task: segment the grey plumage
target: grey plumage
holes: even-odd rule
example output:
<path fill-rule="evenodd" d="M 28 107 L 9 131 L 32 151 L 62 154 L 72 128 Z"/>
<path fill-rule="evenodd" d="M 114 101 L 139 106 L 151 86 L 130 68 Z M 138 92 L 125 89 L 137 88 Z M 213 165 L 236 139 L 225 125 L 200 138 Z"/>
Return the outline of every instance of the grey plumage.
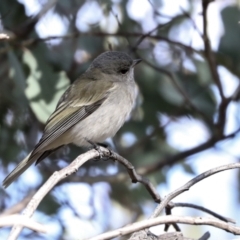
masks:
<path fill-rule="evenodd" d="M 42 137 L 31 153 L 9 174 L 3 182 L 4 187 L 8 186 L 32 164 L 35 162 L 38 163 L 55 150 L 66 144 L 73 143 L 79 146 L 88 146 L 89 144 L 85 139 L 95 142 L 102 142 L 109 137 L 113 137 L 128 117 L 133 107 L 137 92 L 136 85 L 134 79 L 134 66 L 141 60 L 133 60 L 125 53 L 111 51 L 113 52 L 106 52 L 98 56 L 92 63 L 86 72 L 79 77 L 66 91 L 62 96 L 59 101 L 56 108 L 47 121 L 45 127 Z"/>

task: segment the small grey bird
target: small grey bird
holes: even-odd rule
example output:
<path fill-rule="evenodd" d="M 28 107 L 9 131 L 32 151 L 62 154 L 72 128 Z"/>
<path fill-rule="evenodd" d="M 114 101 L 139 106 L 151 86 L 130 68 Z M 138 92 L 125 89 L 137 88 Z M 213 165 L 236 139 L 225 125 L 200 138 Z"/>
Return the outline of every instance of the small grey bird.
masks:
<path fill-rule="evenodd" d="M 7 176 L 3 182 L 3 186 L 6 188 L 32 164 L 35 162 L 37 164 L 45 158 L 51 153 L 64 145 L 73 143 L 79 146 L 88 146 L 90 141 L 94 143 L 100 143 L 110 137 L 113 137 L 127 119 L 133 108 L 137 93 L 137 88 L 134 79 L 134 67 L 141 61 L 140 59 L 134 60 L 124 52 L 110 51 L 101 54 L 95 59 L 85 73 L 80 76 L 65 92 L 60 99 L 55 110 L 50 116 L 46 123 L 42 137 L 39 142 L 26 158 L 20 162 L 16 168 Z"/>

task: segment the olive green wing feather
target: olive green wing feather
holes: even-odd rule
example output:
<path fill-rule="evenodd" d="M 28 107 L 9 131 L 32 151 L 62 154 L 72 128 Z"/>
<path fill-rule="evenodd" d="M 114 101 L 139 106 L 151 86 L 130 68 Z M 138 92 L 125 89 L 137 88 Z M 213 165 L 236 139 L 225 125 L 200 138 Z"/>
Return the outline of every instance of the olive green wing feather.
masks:
<path fill-rule="evenodd" d="M 58 148 L 60 148 L 62 144 L 61 143 L 54 149 L 49 149 L 46 147 L 54 141 L 65 132 L 72 127 L 77 123 L 81 121 L 97 110 L 106 99 L 108 95 L 110 90 L 114 88 L 113 82 L 108 81 L 104 81 L 104 84 L 100 79 L 98 74 L 98 79 L 86 80 L 83 76 L 70 86 L 60 99 L 57 105 L 56 109 L 53 113 L 49 118 L 46 124 L 43 135 L 39 142 L 31 153 L 17 165 L 17 167 L 7 176 L 3 182 L 3 186 L 6 188 L 8 186 L 28 168 L 32 164 L 35 162 L 37 163 L 46 157 L 52 152 Z"/>
<path fill-rule="evenodd" d="M 106 99 L 111 88 L 113 88 L 113 83 L 109 82 L 105 83 L 105 89 L 101 89 L 101 81 L 88 81 L 86 82 L 78 83 L 77 86 L 73 84 L 68 91 L 68 93 L 65 97 L 60 100 L 55 111 L 49 118 L 46 124 L 43 135 L 39 142 L 33 151 L 31 156 L 39 152 L 47 150 L 46 147 L 68 130 L 75 125 L 87 117 L 99 108 Z M 73 90 L 74 86 L 78 88 Z"/>

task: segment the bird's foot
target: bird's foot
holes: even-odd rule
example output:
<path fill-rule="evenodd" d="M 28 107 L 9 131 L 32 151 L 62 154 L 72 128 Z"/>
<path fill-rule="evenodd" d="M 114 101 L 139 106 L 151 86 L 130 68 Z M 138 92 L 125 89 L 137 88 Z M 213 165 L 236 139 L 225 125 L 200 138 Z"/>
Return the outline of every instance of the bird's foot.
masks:
<path fill-rule="evenodd" d="M 103 154 L 101 150 L 99 145 L 98 144 L 91 141 L 92 140 L 85 139 L 93 148 L 94 149 L 97 151 L 98 151 L 99 155 L 99 158 L 102 159 L 103 158 Z"/>
<path fill-rule="evenodd" d="M 112 150 L 108 144 L 104 143 L 97 143 L 98 146 L 101 146 L 107 149 L 109 152 L 110 158 L 113 154 Z M 105 158 L 105 159 L 102 160 L 105 161 L 109 160 L 109 158 Z"/>
<path fill-rule="evenodd" d="M 99 161 L 100 159 L 104 161 L 106 161 L 109 159 L 107 158 L 103 158 L 103 153 L 100 148 L 100 146 L 101 146 L 108 149 L 110 156 L 112 155 L 112 150 L 110 149 L 108 144 L 102 143 L 95 143 L 90 140 L 86 139 L 87 142 L 97 151 L 98 151 L 99 155 L 99 159 L 92 159 L 95 161 Z"/>

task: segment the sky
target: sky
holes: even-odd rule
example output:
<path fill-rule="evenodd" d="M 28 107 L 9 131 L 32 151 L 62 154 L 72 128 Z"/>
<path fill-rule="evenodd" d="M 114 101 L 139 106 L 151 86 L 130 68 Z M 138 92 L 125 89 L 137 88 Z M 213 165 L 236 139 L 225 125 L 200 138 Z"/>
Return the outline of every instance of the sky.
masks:
<path fill-rule="evenodd" d="M 90 204 L 91 196 L 94 190 L 95 198 L 93 203 L 97 210 L 97 220 L 106 221 L 104 209 L 119 219 L 119 227 L 125 223 L 119 217 L 124 208 L 109 208 L 109 202 L 108 194 L 111 190 L 107 183 L 96 183 L 91 190 L 87 184 L 69 184 L 68 188 L 61 189 L 61 191 L 55 191 L 56 197 L 61 198 L 62 193 L 68 195 L 72 204 L 83 218 L 81 220 L 74 216 L 70 210 L 62 209 L 60 214 L 63 219 L 68 219 L 68 224 L 72 226 L 76 224 L 81 224 L 81 228 L 70 228 L 69 236 L 78 236 L 80 239 L 85 237 L 83 230 L 84 228 L 88 233 L 93 231 L 98 235 L 102 230 L 95 220 L 89 223 L 88 217 L 92 214 L 92 208 Z M 239 207 L 237 196 L 236 176 L 237 172 L 234 170 L 219 173 L 197 184 L 187 192 L 181 195 L 174 200 L 177 202 L 188 202 L 202 205 L 225 216 L 230 217 L 236 220 L 240 223 Z M 182 117 L 171 123 L 166 127 L 167 139 L 168 143 L 175 148 L 181 150 L 185 150 L 198 145 L 206 140 L 209 136 L 209 132 L 200 120 L 198 121 L 184 117 Z M 215 167 L 225 164 L 237 162 L 240 154 L 240 139 L 238 137 L 233 140 L 220 143 L 214 148 L 200 153 L 188 158 L 186 163 L 193 167 L 196 175 Z M 89 1 L 78 11 L 78 18 L 76 23 L 79 30 L 88 32 L 89 24 L 93 24 L 99 21 L 102 28 L 108 27 L 108 32 L 113 32 L 117 30 L 117 23 L 115 17 L 111 16 L 103 20 L 103 13 L 95 1 Z M 212 44 L 213 49 L 217 49 L 220 38 L 224 32 L 223 25 L 220 16 L 221 9 L 234 1 L 222 0 L 217 0 L 210 4 L 208 13 L 209 25 L 208 33 Z M 140 21 L 142 25 L 142 29 L 146 32 L 155 27 L 157 23 L 154 20 L 152 7 L 147 0 L 130 0 L 127 5 L 128 13 L 132 19 Z M 38 33 L 41 37 L 45 37 L 53 35 L 65 35 L 68 23 L 66 19 L 62 18 L 52 11 L 49 11 L 39 22 L 36 27 Z M 166 184 L 161 184 L 158 188 L 159 192 L 164 195 L 184 184 L 195 176 L 187 173 L 179 166 L 174 166 L 168 170 L 167 177 L 168 180 Z M 186 0 L 163 0 L 163 6 L 160 12 L 170 17 L 175 15 L 183 9 L 187 10 L 190 3 Z M 192 43 L 193 48 L 202 49 L 203 45 L 202 40 L 197 32 L 190 28 L 189 29 L 183 28 L 178 37 L 178 41 L 188 44 Z M 228 96 L 234 91 L 238 83 L 238 79 L 231 74 L 223 67 L 219 67 L 218 70 L 220 74 L 224 92 Z M 231 104 L 228 111 L 227 126 L 225 130 L 227 134 L 236 129 L 239 123 L 238 115 L 240 107 L 236 104 Z M 41 6 L 37 0 L 20 0 L 26 5 L 26 14 L 33 15 L 40 11 Z M 231 239 L 240 239 L 240 238 L 207 226 L 202 228 L 210 231 L 213 239 Z M 195 0 L 196 7 L 192 17 L 196 25 L 201 32 L 202 29 L 202 17 L 199 13 L 201 12 L 201 1 Z M 179 208 L 173 211 L 175 215 L 183 215 L 190 214 L 198 215 L 201 213 L 193 210 Z M 49 219 L 48 229 L 53 235 L 58 229 L 57 225 Z M 27 172 L 26 179 L 30 175 L 37 178 L 33 169 Z M 154 233 L 162 232 L 162 227 L 154 227 Z M 52 40 L 51 44 L 58 44 L 62 39 Z M 218 100 L 219 98 L 217 89 L 212 89 Z M 76 191 L 80 191 L 85 194 L 76 197 Z M 162 18 L 158 20 L 163 23 L 168 18 Z M 112 10 L 118 12 L 117 4 Z M 148 212 L 151 212 L 153 206 L 149 206 Z M 168 121 L 166 115 L 164 120 Z M 121 13 L 118 18 L 121 20 Z M 81 202 L 81 208 L 78 207 Z M 42 216 L 39 215 L 40 220 Z"/>

